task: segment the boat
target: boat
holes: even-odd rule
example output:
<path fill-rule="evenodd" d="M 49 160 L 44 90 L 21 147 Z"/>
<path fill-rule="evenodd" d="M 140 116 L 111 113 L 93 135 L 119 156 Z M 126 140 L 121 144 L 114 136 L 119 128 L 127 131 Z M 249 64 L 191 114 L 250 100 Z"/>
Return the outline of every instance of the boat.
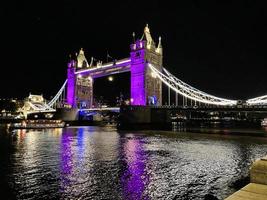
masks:
<path fill-rule="evenodd" d="M 65 127 L 65 122 L 61 120 L 54 120 L 42 119 L 38 119 L 36 120 L 24 120 L 18 123 L 14 123 L 10 124 L 9 128 L 12 129 L 31 129 L 54 128 L 61 128 Z"/>
<path fill-rule="evenodd" d="M 266 127 L 267 127 L 267 118 L 264 118 L 261 122 L 261 126 Z"/>

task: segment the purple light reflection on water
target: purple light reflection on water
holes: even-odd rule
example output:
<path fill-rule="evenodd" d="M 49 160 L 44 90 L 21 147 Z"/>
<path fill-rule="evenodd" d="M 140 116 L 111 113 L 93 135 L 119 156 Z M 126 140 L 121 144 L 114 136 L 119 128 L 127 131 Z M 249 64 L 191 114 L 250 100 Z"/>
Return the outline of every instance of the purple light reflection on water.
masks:
<path fill-rule="evenodd" d="M 81 195 L 81 194 L 76 184 L 81 183 L 85 183 L 86 179 L 84 175 L 87 175 L 86 170 L 84 167 L 85 162 L 84 155 L 85 151 L 85 147 L 84 128 L 80 128 L 76 129 L 64 129 L 61 137 L 61 141 L 60 145 L 61 145 L 60 155 L 61 159 L 60 168 L 61 169 L 60 176 L 60 191 L 64 198 L 70 194 L 75 195 Z"/>
<path fill-rule="evenodd" d="M 121 178 L 121 181 L 123 186 L 123 190 L 124 198 L 127 199 L 132 199 L 136 200 L 141 199 L 149 199 L 147 194 L 146 196 L 145 191 L 145 189 L 148 184 L 149 181 L 148 176 L 145 172 L 146 165 L 145 160 L 146 162 L 146 157 L 142 142 L 138 139 L 129 139 L 125 144 L 124 149 L 125 159 L 127 163 L 127 168 L 126 168 L 124 173 Z"/>
<path fill-rule="evenodd" d="M 69 185 L 70 180 L 67 177 L 71 175 L 73 170 L 73 165 L 72 163 L 73 155 L 71 147 L 71 141 L 72 137 L 71 133 L 65 132 L 62 133 L 61 142 L 61 149 L 60 153 L 61 159 L 61 166 L 60 164 L 61 170 L 61 191 L 64 191 L 64 188 L 68 185 Z"/>
<path fill-rule="evenodd" d="M 79 128 L 77 134 L 77 140 L 78 154 L 79 160 L 83 160 L 84 152 L 84 130 L 83 128 Z"/>
<path fill-rule="evenodd" d="M 74 105 L 75 107 L 75 83 L 76 85 L 75 80 L 76 78 L 74 72 L 75 72 L 74 63 L 75 65 L 74 61 L 72 61 L 68 64 L 67 77 L 68 80 L 67 85 L 67 103 L 73 107 Z"/>

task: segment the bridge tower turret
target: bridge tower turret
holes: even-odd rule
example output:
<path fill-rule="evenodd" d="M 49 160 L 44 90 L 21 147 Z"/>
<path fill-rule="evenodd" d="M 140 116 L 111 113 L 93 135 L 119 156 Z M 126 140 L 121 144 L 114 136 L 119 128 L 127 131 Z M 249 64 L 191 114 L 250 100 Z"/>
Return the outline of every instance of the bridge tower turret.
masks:
<path fill-rule="evenodd" d="M 68 65 L 68 72 L 67 76 L 68 80 L 67 89 L 67 103 L 73 107 L 74 108 L 89 108 L 92 106 L 93 98 L 93 78 L 87 75 L 84 75 L 76 74 L 77 69 L 85 69 L 89 67 L 89 65 L 85 56 L 82 48 L 77 56 L 76 54 L 76 60 L 71 59 Z"/>
<path fill-rule="evenodd" d="M 130 54 L 131 62 L 131 105 L 162 105 L 162 85 L 161 81 L 157 78 L 155 76 L 152 72 L 148 67 L 148 63 L 152 64 L 155 67 L 160 71 L 162 70 L 162 61 L 163 57 L 162 52 L 163 52 L 161 42 L 161 37 L 157 46 L 157 48 L 151 36 L 150 31 L 147 24 L 144 30 L 144 33 L 141 39 L 137 40 L 130 46 L 131 50 Z"/>

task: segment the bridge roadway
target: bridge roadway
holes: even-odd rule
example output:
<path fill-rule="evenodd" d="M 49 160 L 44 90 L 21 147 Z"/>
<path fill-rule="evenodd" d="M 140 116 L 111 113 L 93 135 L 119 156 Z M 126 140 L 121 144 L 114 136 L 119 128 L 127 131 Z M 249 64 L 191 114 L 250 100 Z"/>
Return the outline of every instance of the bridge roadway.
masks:
<path fill-rule="evenodd" d="M 220 112 L 224 111 L 229 112 L 267 112 L 267 107 L 266 105 L 262 106 L 223 106 L 215 106 L 211 105 L 207 106 L 173 106 L 166 105 L 162 106 L 149 106 L 153 109 L 159 109 L 174 110 L 178 110 L 197 111 L 216 111 Z"/>
<path fill-rule="evenodd" d="M 175 110 L 179 110 L 198 111 L 196 110 L 203 111 L 215 111 L 222 112 L 220 111 L 237 112 L 267 112 L 267 106 L 223 106 L 217 107 L 219 106 L 172 106 L 166 105 L 164 106 L 131 106 L 129 107 L 136 108 L 140 108 L 144 107 L 144 108 L 148 107 L 152 109 L 158 109 Z M 120 111 L 120 107 L 99 107 L 95 108 L 91 108 L 81 109 L 78 110 L 89 111 L 99 111 L 103 110 L 103 111 L 107 110 L 112 111 Z M 122 107 L 126 107 L 128 106 L 124 106 Z"/>
<path fill-rule="evenodd" d="M 178 120 L 184 120 L 188 122 L 199 122 L 212 121 L 216 122 L 230 121 L 255 122 L 259 125 L 261 120 L 267 117 L 267 106 L 260 106 L 248 107 L 234 106 L 216 107 L 210 106 L 194 107 L 172 106 L 123 106 L 119 107 L 115 107 L 79 109 L 71 108 L 73 109 L 66 109 L 68 108 L 57 109 L 57 113 L 60 118 L 64 120 L 71 121 L 76 121 L 83 118 L 82 116 L 94 115 L 98 113 L 119 113 L 119 123 L 126 126 L 131 125 L 140 125 L 144 124 L 154 126 L 159 126 L 169 124 L 173 121 Z"/>
<path fill-rule="evenodd" d="M 245 107 L 231 106 L 220 107 L 212 106 L 200 106 L 202 107 L 196 106 L 168 106 L 164 105 L 166 106 L 131 106 L 113 107 L 102 107 L 92 108 L 78 109 L 78 111 L 89 112 L 99 112 L 104 111 L 117 112 L 117 113 L 121 111 L 121 108 L 125 110 L 132 110 L 133 112 L 136 110 L 144 110 L 144 111 L 148 109 L 155 110 L 163 110 L 176 112 L 181 111 L 179 112 L 187 113 L 192 112 L 190 113 L 197 112 L 206 112 L 206 113 L 210 112 L 216 113 L 214 112 L 222 113 L 220 112 L 233 113 L 260 113 L 267 116 L 267 106 L 249 106 Z M 40 110 L 36 111 L 28 112 L 28 114 L 49 113 L 55 112 L 57 110 Z"/>
<path fill-rule="evenodd" d="M 228 114 L 232 113 L 253 114 L 262 114 L 263 117 L 267 117 L 267 106 L 242 106 L 244 107 L 238 106 L 222 106 L 218 107 L 214 106 L 127 106 L 123 107 L 122 106 L 120 110 L 122 112 L 126 110 L 128 110 L 133 112 L 136 110 L 144 110 L 150 109 L 151 111 L 156 110 L 165 110 L 169 112 L 193 113 L 198 113 L 198 112 L 214 114 L 215 113 L 221 113 Z"/>

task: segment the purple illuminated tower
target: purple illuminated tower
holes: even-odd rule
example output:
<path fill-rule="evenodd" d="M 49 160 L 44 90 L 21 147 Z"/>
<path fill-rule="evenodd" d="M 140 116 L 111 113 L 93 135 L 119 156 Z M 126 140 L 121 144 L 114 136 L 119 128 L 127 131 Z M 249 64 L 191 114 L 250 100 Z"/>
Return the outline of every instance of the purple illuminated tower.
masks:
<path fill-rule="evenodd" d="M 145 46 L 145 41 L 138 40 L 138 41 L 131 45 L 131 54 L 130 52 L 131 58 L 131 104 L 134 105 L 146 105 L 146 101 L 145 80 L 145 72 L 146 68 L 145 51 L 144 44 Z"/>
<path fill-rule="evenodd" d="M 152 72 L 147 66 L 148 62 L 152 64 L 160 71 L 162 70 L 162 51 L 161 40 L 160 38 L 157 48 L 150 34 L 148 26 L 146 26 L 144 30 L 144 34 L 140 40 L 136 40 L 131 46 L 131 51 L 130 55 L 131 61 L 131 65 L 130 69 L 131 73 L 131 105 L 162 105 L 162 85 L 161 81 L 157 78 L 155 76 Z"/>
<path fill-rule="evenodd" d="M 70 107 L 75 107 L 76 103 L 75 102 L 75 87 L 76 83 L 75 70 L 75 66 L 76 64 L 74 60 L 70 60 L 69 64 L 68 62 L 67 76 L 68 80 L 67 85 L 67 103 L 72 106 Z"/>
<path fill-rule="evenodd" d="M 88 69 L 88 63 L 85 57 L 83 49 L 81 49 L 75 60 L 71 60 L 68 64 L 68 71 L 67 76 L 68 80 L 67 89 L 67 103 L 73 108 L 89 108 L 92 106 L 93 92 L 93 78 L 89 75 L 91 74 L 77 74 L 77 71 L 81 70 Z"/>

